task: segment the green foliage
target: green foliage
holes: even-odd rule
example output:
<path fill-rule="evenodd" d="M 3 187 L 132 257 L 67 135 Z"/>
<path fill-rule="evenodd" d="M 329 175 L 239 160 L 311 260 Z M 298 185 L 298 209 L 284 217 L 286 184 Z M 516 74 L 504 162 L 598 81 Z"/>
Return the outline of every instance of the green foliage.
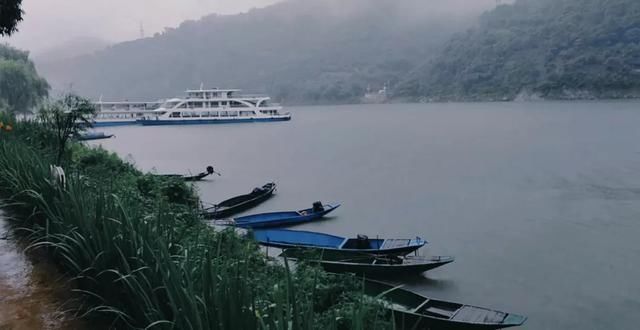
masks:
<path fill-rule="evenodd" d="M 471 16 L 494 2 L 493 0 L 449 1 L 458 3 L 456 16 L 441 7 L 454 6 L 434 1 L 427 7 L 423 0 L 346 0 L 289 0 L 266 8 L 252 10 L 245 14 L 225 16 L 215 15 L 207 16 L 198 21 L 188 21 L 173 29 L 167 29 L 154 37 L 118 44 L 94 54 L 52 63 L 42 63 L 41 69 L 53 85 L 60 88 L 72 84 L 79 93 L 96 98 L 102 95 L 104 99 L 142 99 L 151 100 L 173 96 L 189 87 L 205 86 L 236 87 L 255 92 L 266 92 L 277 100 L 287 103 L 333 103 L 358 102 L 368 87 L 378 90 L 386 83 L 393 84 L 401 79 L 417 65 L 434 54 L 452 33 L 467 26 Z"/>
<path fill-rule="evenodd" d="M 144 175 L 109 152 L 74 144 L 73 156 L 65 169 L 67 180 L 63 187 L 50 177 L 49 166 L 57 156 L 47 151 L 56 145 L 55 141 L 40 142 L 35 138 L 47 132 L 42 122 L 19 122 L 14 131 L 0 139 L 0 196 L 4 197 L 3 207 L 11 212 L 14 227 L 28 239 L 31 248 L 46 251 L 60 268 L 73 278 L 77 293 L 87 298 L 83 311 L 90 317 L 101 317 L 114 328 L 153 329 L 390 329 L 389 317 L 378 305 L 363 301 L 359 293 L 359 281 L 355 278 L 328 274 L 316 268 L 301 264 L 293 271 L 264 257 L 255 242 L 240 237 L 232 230 L 216 232 L 202 222 L 191 200 L 174 200 L 167 188 L 191 191 L 185 183 L 158 176 Z M 11 121 L 11 117 L 0 113 L 0 120 Z"/>
<path fill-rule="evenodd" d="M 3 107 L 16 112 L 26 112 L 30 110 L 43 100 L 48 94 L 49 86 L 47 82 L 42 78 L 38 76 L 34 65 L 28 57 L 28 53 L 10 47 L 5 45 L 0 45 L 0 103 Z"/>
<path fill-rule="evenodd" d="M 87 99 L 69 93 L 60 99 L 48 103 L 38 112 L 38 120 L 44 125 L 45 129 L 50 130 L 55 138 L 57 153 L 56 163 L 60 164 L 63 159 L 64 154 L 68 152 L 67 144 L 72 137 L 78 135 L 92 125 L 93 118 L 97 111 L 94 105 Z"/>
<path fill-rule="evenodd" d="M 633 0 L 517 0 L 514 4 L 500 6 L 482 16 L 478 27 L 457 36 L 451 40 L 438 58 L 426 64 L 400 85 L 395 91 L 396 95 L 451 100 L 512 100 L 521 92 L 552 98 L 578 98 L 627 97 L 640 96 L 640 2 Z"/>
<path fill-rule="evenodd" d="M 17 31 L 16 25 L 22 20 L 21 0 L 2 0 L 0 3 L 0 36 L 6 36 L 11 34 Z"/>

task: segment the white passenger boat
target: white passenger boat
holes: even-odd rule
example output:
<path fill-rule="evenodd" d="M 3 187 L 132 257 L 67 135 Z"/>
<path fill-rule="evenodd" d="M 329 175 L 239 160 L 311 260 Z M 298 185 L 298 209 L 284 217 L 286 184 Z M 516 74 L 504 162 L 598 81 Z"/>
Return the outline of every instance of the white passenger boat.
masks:
<path fill-rule="evenodd" d="M 153 115 L 155 110 L 163 103 L 159 101 L 153 102 L 132 102 L 128 101 L 114 102 L 103 102 L 101 100 L 93 103 L 97 110 L 93 125 L 95 127 L 119 126 L 128 125 L 136 125 L 138 119 L 142 119 L 146 115 Z"/>
<path fill-rule="evenodd" d="M 145 114 L 142 118 L 135 120 L 141 125 L 173 125 L 229 123 L 275 121 L 287 121 L 291 119 L 291 113 L 281 113 L 282 107 L 276 104 L 270 104 L 270 97 L 262 95 L 239 95 L 240 90 L 234 89 L 213 89 L 188 90 L 186 98 L 176 98 L 167 100 L 150 114 Z"/>

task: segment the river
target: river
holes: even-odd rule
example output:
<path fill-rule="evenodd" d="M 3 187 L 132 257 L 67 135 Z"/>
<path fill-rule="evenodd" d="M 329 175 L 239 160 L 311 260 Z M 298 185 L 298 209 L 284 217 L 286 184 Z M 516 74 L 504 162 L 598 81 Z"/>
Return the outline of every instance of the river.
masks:
<path fill-rule="evenodd" d="M 640 102 L 541 102 L 515 103 L 422 104 L 290 107 L 293 117 L 291 122 L 195 126 L 123 127 L 104 129 L 117 137 L 97 143 L 133 161 L 139 168 L 164 173 L 200 172 L 211 163 L 223 175 L 197 185 L 203 201 L 216 202 L 272 180 L 278 183 L 277 196 L 250 212 L 299 209 L 309 207 L 314 200 L 344 204 L 329 220 L 296 228 L 351 236 L 360 233 L 372 236 L 401 237 L 421 236 L 431 242 L 422 254 L 454 255 L 457 261 L 409 283 L 411 288 L 431 296 L 528 315 L 529 319 L 523 329 L 636 329 L 640 321 L 640 246 L 637 242 L 640 232 Z"/>

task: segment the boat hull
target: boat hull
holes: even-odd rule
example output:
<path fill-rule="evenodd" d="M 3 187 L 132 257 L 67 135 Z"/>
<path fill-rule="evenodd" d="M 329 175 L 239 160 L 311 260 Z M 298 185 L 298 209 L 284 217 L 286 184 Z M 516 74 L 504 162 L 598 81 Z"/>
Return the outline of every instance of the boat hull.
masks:
<path fill-rule="evenodd" d="M 321 233 L 287 230 L 262 230 L 260 231 L 254 231 L 253 236 L 261 245 L 284 249 L 293 249 L 307 251 L 311 252 L 316 251 L 326 259 L 333 260 L 355 256 L 361 256 L 364 254 L 378 256 L 386 255 L 405 256 L 419 249 L 425 245 L 427 241 L 417 238 L 415 240 L 409 239 L 405 239 L 395 240 L 391 239 L 377 240 L 382 242 L 399 241 L 405 242 L 402 244 L 394 244 L 388 245 L 383 243 L 379 246 L 364 248 L 351 248 L 346 246 L 345 241 L 351 240 L 347 238 Z"/>
<path fill-rule="evenodd" d="M 439 257 L 438 259 L 426 260 L 423 262 L 391 265 L 387 264 L 370 264 L 349 262 L 331 261 L 316 261 L 322 266 L 325 271 L 336 273 L 352 273 L 369 277 L 385 278 L 392 277 L 397 277 L 413 275 L 419 275 L 425 272 L 445 265 L 454 261 L 452 257 Z"/>
<path fill-rule="evenodd" d="M 235 226 L 248 229 L 258 229 L 291 226 L 315 221 L 323 217 L 340 206 L 340 205 L 333 206 L 327 205 L 322 212 L 314 212 L 304 215 L 294 215 L 298 212 L 284 212 L 264 214 L 253 215 L 234 219 Z"/>
<path fill-rule="evenodd" d="M 90 134 L 82 135 L 77 138 L 78 141 L 91 141 L 96 140 L 109 139 L 113 137 L 115 135 L 111 134 L 107 134 L 101 133 L 103 134 Z"/>
<path fill-rule="evenodd" d="M 257 122 L 270 122 L 287 121 L 292 120 L 290 116 L 286 117 L 260 118 L 248 118 L 226 119 L 209 119 L 187 120 L 178 119 L 174 120 L 154 119 L 149 119 L 139 120 L 136 122 L 144 126 L 154 126 L 177 125 L 195 125 L 218 124 L 244 123 Z"/>
<path fill-rule="evenodd" d="M 275 183 L 269 185 L 265 185 L 261 188 L 267 189 L 259 195 L 254 196 L 250 196 L 251 194 L 235 197 L 241 199 L 246 196 L 247 196 L 245 200 L 237 203 L 224 209 L 205 212 L 204 217 L 208 219 L 220 219 L 231 216 L 240 212 L 245 211 L 254 207 L 262 203 L 272 197 L 276 187 Z M 218 205 L 224 205 L 224 203 L 233 199 L 234 198 L 222 202 Z"/>
<path fill-rule="evenodd" d="M 96 122 L 92 123 L 92 127 L 109 127 L 126 126 L 130 126 L 137 125 L 137 123 L 134 119 L 130 121 L 108 121 Z"/>
<path fill-rule="evenodd" d="M 397 329 L 424 329 L 482 330 L 502 329 L 521 325 L 528 319 L 524 316 L 467 305 L 429 298 L 396 286 L 373 280 L 364 280 L 364 291 L 367 295 L 383 299 L 392 303 L 386 307 L 392 311 Z M 437 306 L 445 306 L 452 305 L 461 308 L 467 308 L 479 311 L 476 317 L 466 317 L 462 320 L 457 319 L 455 310 L 438 309 Z M 433 312 L 437 314 L 419 313 L 407 309 L 415 306 L 422 306 L 418 309 L 429 308 L 429 312 Z M 440 311 L 451 312 L 449 316 L 436 316 Z M 494 315 L 500 315 L 497 320 L 488 320 Z M 431 304 L 435 305 L 435 309 L 430 309 Z"/>

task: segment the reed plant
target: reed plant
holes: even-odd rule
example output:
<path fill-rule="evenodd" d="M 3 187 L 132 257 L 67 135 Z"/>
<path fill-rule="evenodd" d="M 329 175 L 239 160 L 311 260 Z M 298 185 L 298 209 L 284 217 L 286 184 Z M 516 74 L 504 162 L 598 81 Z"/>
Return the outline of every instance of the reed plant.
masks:
<path fill-rule="evenodd" d="M 8 116 L 0 114 L 0 122 L 12 122 L 12 131 L 0 131 L 0 194 L 3 209 L 10 211 L 13 228 L 28 240 L 29 248 L 44 251 L 71 279 L 76 292 L 86 300 L 81 309 L 82 315 L 106 320 L 112 328 L 157 329 L 386 329 L 391 327 L 389 316 L 377 304 L 361 298 L 361 281 L 357 278 L 328 274 L 313 266 L 298 264 L 293 271 L 288 261 L 283 264 L 266 259 L 254 242 L 239 236 L 232 230 L 215 232 L 200 220 L 197 196 L 193 188 L 180 181 L 144 174 L 107 151 L 75 144 L 64 164 L 66 179 L 63 184 L 51 176 L 50 167 L 59 157 L 55 144 L 47 140 L 48 130 L 42 123 L 28 121 L 17 123 Z"/>

